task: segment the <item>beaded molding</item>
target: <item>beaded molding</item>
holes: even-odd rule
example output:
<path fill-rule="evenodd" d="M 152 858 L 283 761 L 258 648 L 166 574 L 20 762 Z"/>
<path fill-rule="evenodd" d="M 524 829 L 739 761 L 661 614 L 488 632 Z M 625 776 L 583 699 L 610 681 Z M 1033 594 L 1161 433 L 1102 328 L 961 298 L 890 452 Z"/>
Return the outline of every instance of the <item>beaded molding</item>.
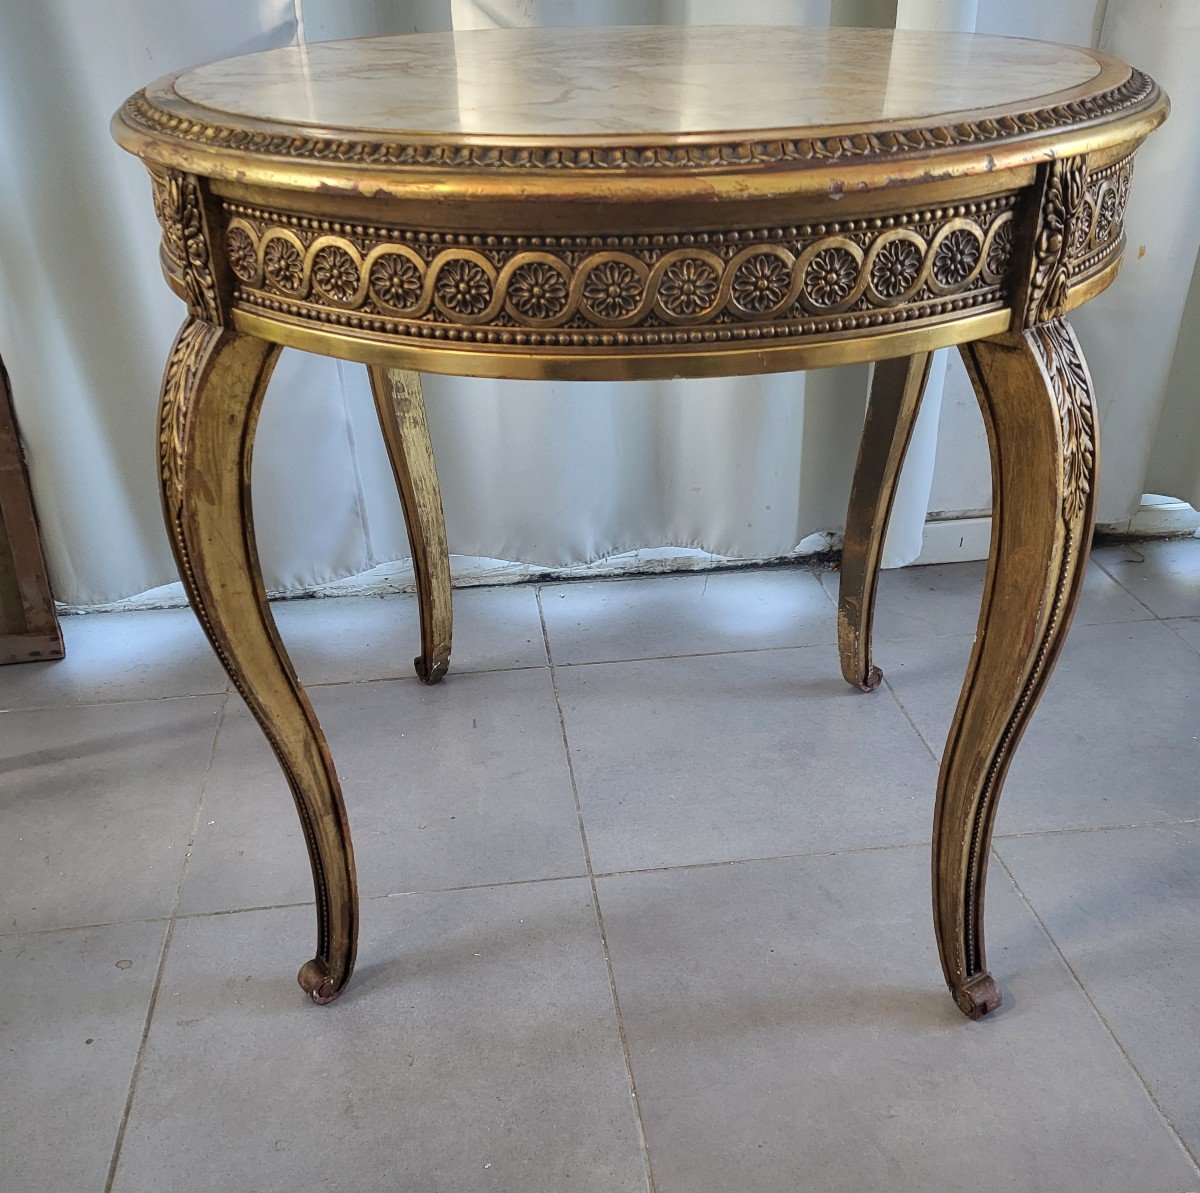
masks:
<path fill-rule="evenodd" d="M 682 145 L 600 146 L 451 145 L 397 140 L 343 138 L 262 128 L 226 126 L 158 107 L 143 89 L 129 98 L 121 108 L 120 119 L 131 128 L 212 149 L 266 156 L 360 165 L 451 168 L 627 170 L 636 169 L 733 169 L 789 163 L 824 163 L 841 159 L 864 159 L 999 141 L 1102 119 L 1153 100 L 1159 89 L 1150 77 L 1135 69 L 1125 81 L 1106 91 L 1063 103 L 1014 114 L 948 124 L 812 137 L 730 141 Z"/>

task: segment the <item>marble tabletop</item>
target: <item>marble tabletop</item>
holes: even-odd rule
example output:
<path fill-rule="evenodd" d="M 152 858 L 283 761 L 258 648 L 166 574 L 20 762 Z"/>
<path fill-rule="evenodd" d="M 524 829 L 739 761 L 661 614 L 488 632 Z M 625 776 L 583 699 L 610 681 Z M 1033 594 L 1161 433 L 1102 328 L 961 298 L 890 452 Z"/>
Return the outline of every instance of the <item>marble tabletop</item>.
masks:
<path fill-rule="evenodd" d="M 210 112 L 228 125 L 242 118 L 276 124 L 445 138 L 586 138 L 723 134 L 763 128 L 794 129 L 839 125 L 874 126 L 891 121 L 947 120 L 959 112 L 993 109 L 1020 111 L 1054 102 L 1103 74 L 1106 58 L 1085 49 L 1034 41 L 936 32 L 784 27 L 632 27 L 608 28 L 519 28 L 367 38 L 280 48 L 190 69 L 149 89 L 148 98 Z"/>

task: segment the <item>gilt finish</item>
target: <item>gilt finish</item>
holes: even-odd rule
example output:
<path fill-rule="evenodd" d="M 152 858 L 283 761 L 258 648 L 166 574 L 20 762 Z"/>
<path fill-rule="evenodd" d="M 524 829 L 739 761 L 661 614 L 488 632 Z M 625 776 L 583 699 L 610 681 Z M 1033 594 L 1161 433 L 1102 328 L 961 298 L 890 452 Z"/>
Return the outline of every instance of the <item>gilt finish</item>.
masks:
<path fill-rule="evenodd" d="M 942 761 L 935 814 L 934 867 L 935 924 L 944 972 L 959 1007 L 975 1019 L 1000 1005 L 1000 994 L 985 964 L 983 902 L 991 832 L 999 794 L 1014 752 L 1061 648 L 1083 582 L 1093 529 L 1098 450 L 1092 385 L 1074 332 L 1061 316 L 1029 328 L 1014 339 L 981 340 L 964 347 L 963 354 L 984 415 L 993 461 L 993 542 L 976 641 Z"/>
<path fill-rule="evenodd" d="M 131 97 L 114 118 L 114 136 L 150 168 L 165 277 L 190 310 L 164 379 L 160 445 L 167 516 L 182 576 L 211 641 L 272 743 L 293 789 L 313 861 L 318 913 L 318 956 L 301 970 L 301 983 L 318 1002 L 340 994 L 352 969 L 358 905 L 342 798 L 321 730 L 274 631 L 254 551 L 248 484 L 255 418 L 275 353 L 284 345 L 367 363 L 412 542 L 422 621 L 418 674 L 429 683 L 445 674 L 450 652 L 450 586 L 444 523 L 418 372 L 571 380 L 715 376 L 878 360 L 849 518 L 838 630 L 845 676 L 861 688 L 879 683 L 869 644 L 875 576 L 895 486 L 933 349 L 961 345 L 988 425 L 995 486 L 992 553 L 978 639 L 941 767 L 934 832 L 934 920 L 946 980 L 960 1008 L 976 1017 L 1000 1003 L 983 951 L 983 892 L 992 823 L 1006 770 L 1064 637 L 1087 558 L 1098 453 L 1088 371 L 1063 314 L 1111 284 L 1121 260 L 1134 150 L 1167 114 L 1167 100 L 1149 77 L 1098 51 L 999 38 L 900 31 L 636 28 L 588 31 L 518 29 L 366 39 L 253 54 L 170 76 Z"/>
<path fill-rule="evenodd" d="M 922 352 L 909 356 L 880 361 L 874 365 L 862 438 L 848 507 L 839 579 L 838 636 L 842 673 L 847 682 L 862 691 L 872 691 L 882 682 L 882 671 L 873 663 L 871 637 L 875 596 L 884 542 L 901 469 L 906 455 L 930 367 L 931 353 Z"/>
<path fill-rule="evenodd" d="M 1000 310 L 1011 247 L 1014 194 L 950 207 L 817 225 L 674 234 L 530 237 L 477 232 L 449 236 L 290 217 L 283 213 L 226 204 L 226 252 L 235 278 L 234 305 L 288 317 L 389 335 L 503 346 L 624 347 L 742 343 L 754 338 L 780 339 L 904 323 L 969 310 Z"/>
<path fill-rule="evenodd" d="M 423 393 L 419 376 L 415 372 L 371 366 L 369 373 L 377 410 L 402 505 L 410 542 L 421 625 L 421 653 L 413 662 L 419 678 L 428 685 L 440 681 L 448 670 L 452 641 L 451 584 L 448 549 L 436 467 L 426 419 Z"/>
<path fill-rule="evenodd" d="M 298 973 L 300 984 L 318 1004 L 337 998 L 354 968 L 358 914 L 354 860 L 339 782 L 320 726 L 279 639 L 262 580 L 252 526 L 250 482 L 254 428 L 279 347 L 189 315 L 170 352 L 163 380 L 158 441 L 164 515 L 181 578 L 208 640 L 273 748 L 291 788 L 311 861 L 318 921 L 316 954 Z"/>

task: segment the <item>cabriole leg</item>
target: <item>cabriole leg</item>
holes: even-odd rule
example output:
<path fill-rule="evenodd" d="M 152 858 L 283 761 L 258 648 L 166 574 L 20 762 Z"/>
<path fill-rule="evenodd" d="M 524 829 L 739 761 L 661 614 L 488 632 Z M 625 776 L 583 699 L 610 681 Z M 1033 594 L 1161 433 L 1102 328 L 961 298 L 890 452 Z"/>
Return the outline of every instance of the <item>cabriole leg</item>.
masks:
<path fill-rule="evenodd" d="M 838 640 L 842 674 L 849 684 L 865 692 L 875 689 L 882 680 L 882 672 L 873 664 L 871 646 L 873 611 L 880 560 L 898 480 L 912 433 L 929 370 L 931 354 L 919 353 L 909 357 L 877 361 L 874 366 L 863 433 L 850 496 L 840 574 L 838 617 Z"/>
<path fill-rule="evenodd" d="M 428 685 L 439 681 L 448 671 L 452 637 L 452 614 L 449 557 L 439 485 L 427 424 L 420 378 L 416 372 L 371 366 L 369 370 L 378 414 L 402 504 L 412 554 L 421 626 L 421 655 L 413 661 L 419 678 Z"/>
<path fill-rule="evenodd" d="M 976 640 L 942 761 L 934 822 L 933 875 L 935 927 L 945 978 L 959 1008 L 976 1019 L 1000 1006 L 1000 992 L 987 970 L 983 924 L 984 896 L 990 841 L 999 795 L 1015 749 L 1056 660 L 1082 586 L 1093 527 L 1098 450 L 1093 390 L 1074 331 L 1060 317 L 1015 336 L 965 345 L 962 352 L 982 409 L 991 449 L 993 480 L 993 521 L 991 551 Z"/>
<path fill-rule="evenodd" d="M 190 317 L 177 337 L 166 368 L 160 410 L 159 452 L 164 512 L 176 559 L 193 607 L 219 658 L 273 747 L 293 793 L 312 863 L 317 909 L 317 955 L 299 970 L 298 982 L 317 1004 L 336 999 L 349 980 L 355 960 L 358 917 L 355 870 L 348 826 L 340 788 L 322 730 L 279 639 L 266 598 L 253 534 L 250 491 L 251 458 L 255 423 L 279 347 Z"/>

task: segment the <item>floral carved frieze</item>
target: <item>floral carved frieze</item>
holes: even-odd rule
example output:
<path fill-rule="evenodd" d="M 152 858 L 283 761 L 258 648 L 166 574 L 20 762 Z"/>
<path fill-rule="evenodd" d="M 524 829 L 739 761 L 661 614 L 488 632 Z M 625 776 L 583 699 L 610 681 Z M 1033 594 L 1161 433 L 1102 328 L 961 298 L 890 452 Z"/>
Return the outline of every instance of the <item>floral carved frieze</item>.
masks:
<path fill-rule="evenodd" d="M 1014 194 L 945 208 L 884 217 L 784 228 L 627 236 L 545 237 L 430 233 L 338 223 L 226 203 L 225 251 L 239 303 L 304 319 L 408 335 L 498 343 L 603 344 L 671 343 L 819 333 L 926 318 L 1003 301 L 1012 252 Z"/>
<path fill-rule="evenodd" d="M 1121 248 L 1124 216 L 1132 179 L 1134 156 L 1130 155 L 1106 167 L 1087 174 L 1085 188 L 1072 227 L 1070 250 L 1072 278 L 1086 274 Z"/>
<path fill-rule="evenodd" d="M 1024 309 L 1027 326 L 1053 318 L 1065 308 L 1070 287 L 1108 266 L 1123 249 L 1123 218 L 1132 172 L 1132 155 L 1090 172 L 1085 158 L 1060 159 L 1049 165 L 1031 255 L 1018 263 L 1018 193 L 943 208 L 820 224 L 694 233 L 556 237 L 426 232 L 390 227 L 369 227 L 226 202 L 221 207 L 222 245 L 211 246 L 200 180 L 176 171 L 151 170 L 156 212 L 163 229 L 161 260 L 198 316 L 221 323 L 223 304 L 231 298 L 260 311 L 380 333 L 471 342 L 589 346 L 690 343 L 825 334 L 1004 306 L 1020 288 L 1017 277 L 1030 278 Z"/>

